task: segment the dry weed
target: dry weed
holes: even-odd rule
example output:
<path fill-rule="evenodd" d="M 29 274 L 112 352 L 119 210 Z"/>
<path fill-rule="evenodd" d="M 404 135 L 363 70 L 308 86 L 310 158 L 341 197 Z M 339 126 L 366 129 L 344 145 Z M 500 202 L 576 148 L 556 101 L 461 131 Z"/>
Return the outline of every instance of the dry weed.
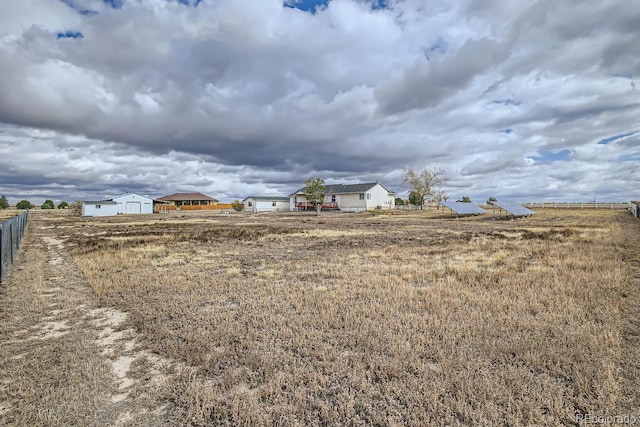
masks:
<path fill-rule="evenodd" d="M 623 260 L 624 213 L 615 211 L 545 211 L 530 219 L 492 222 L 490 218 L 452 219 L 431 213 L 401 213 L 392 215 L 256 216 L 251 223 L 243 216 L 220 217 L 216 223 L 145 222 L 124 228 L 115 222 L 101 225 L 108 235 L 88 237 L 78 232 L 73 256 L 102 303 L 124 310 L 146 349 L 191 367 L 180 371 L 165 383 L 165 396 L 183 408 L 183 422 L 194 425 L 573 425 L 577 414 L 613 412 L 623 402 L 623 316 L 620 297 L 629 279 L 630 265 Z"/>

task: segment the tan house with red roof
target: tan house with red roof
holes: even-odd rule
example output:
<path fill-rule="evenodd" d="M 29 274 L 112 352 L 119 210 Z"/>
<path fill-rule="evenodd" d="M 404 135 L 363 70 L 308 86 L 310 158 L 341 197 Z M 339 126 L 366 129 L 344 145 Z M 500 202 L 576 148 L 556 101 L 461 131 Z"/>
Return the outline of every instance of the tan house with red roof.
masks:
<path fill-rule="evenodd" d="M 155 211 L 168 210 L 198 210 L 219 209 L 218 204 L 218 200 L 199 192 L 191 192 L 187 193 L 176 193 L 158 198 L 154 200 L 156 207 Z"/>

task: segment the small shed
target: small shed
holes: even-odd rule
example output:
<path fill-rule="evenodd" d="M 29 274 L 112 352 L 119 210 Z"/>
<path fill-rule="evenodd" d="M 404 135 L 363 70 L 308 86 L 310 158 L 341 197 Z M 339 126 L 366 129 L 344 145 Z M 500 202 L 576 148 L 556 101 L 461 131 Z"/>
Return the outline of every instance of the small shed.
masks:
<path fill-rule="evenodd" d="M 290 200 L 288 197 L 274 196 L 249 196 L 243 199 L 244 210 L 247 212 L 275 212 L 290 211 Z"/>
<path fill-rule="evenodd" d="M 120 214 L 153 214 L 153 199 L 133 193 L 126 193 L 110 199 L 95 201 L 83 201 L 82 206 L 82 216 L 112 216 Z"/>

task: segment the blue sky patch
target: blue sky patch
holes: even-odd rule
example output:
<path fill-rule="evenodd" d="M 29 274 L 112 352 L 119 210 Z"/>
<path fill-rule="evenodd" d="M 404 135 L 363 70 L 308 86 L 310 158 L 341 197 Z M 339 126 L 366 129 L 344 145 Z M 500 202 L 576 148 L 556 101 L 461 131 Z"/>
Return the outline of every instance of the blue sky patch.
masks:
<path fill-rule="evenodd" d="M 68 38 L 72 38 L 76 39 L 79 38 L 83 38 L 83 34 L 81 32 L 73 31 L 68 31 L 64 32 L 58 32 L 57 35 L 57 39 Z"/>
<path fill-rule="evenodd" d="M 387 0 L 368 0 L 367 3 L 369 3 L 372 9 L 374 10 L 379 9 L 383 9 L 387 8 Z"/>
<path fill-rule="evenodd" d="M 298 9 L 304 11 L 311 12 L 312 14 L 316 12 L 317 8 L 325 7 L 329 4 L 330 0 L 285 0 L 283 4 L 286 7 Z M 387 0 L 362 0 L 363 3 L 368 3 L 373 10 L 378 9 L 383 9 L 387 7 Z"/>
<path fill-rule="evenodd" d="M 82 15 L 89 16 L 96 15 L 98 12 L 94 10 L 86 9 L 80 7 L 77 0 L 60 0 L 68 6 L 76 11 Z M 122 8 L 124 0 L 101 0 L 104 4 L 114 9 L 118 9 Z"/>
<path fill-rule="evenodd" d="M 504 133 L 508 135 L 512 133 L 513 133 L 513 129 L 509 128 L 504 129 L 500 130 L 500 133 Z"/>
<path fill-rule="evenodd" d="M 565 161 L 570 160 L 571 155 L 572 151 L 568 149 L 563 149 L 555 152 L 553 151 L 544 150 L 540 151 L 538 156 L 530 156 L 529 158 L 533 160 L 538 163 L 549 163 L 557 161 Z"/>
<path fill-rule="evenodd" d="M 177 0 L 178 2 L 179 3 L 185 5 L 185 6 L 196 7 L 204 0 Z"/>
<path fill-rule="evenodd" d="M 105 4 L 115 9 L 118 9 L 122 7 L 123 3 L 124 0 L 102 0 Z"/>
<path fill-rule="evenodd" d="M 293 8 L 309 12 L 314 13 L 318 7 L 326 6 L 329 2 L 329 0 L 289 0 L 284 3 L 285 7 Z"/>
<path fill-rule="evenodd" d="M 606 138 L 600 140 L 597 144 L 602 145 L 607 145 L 612 142 L 626 137 L 634 135 L 638 133 L 638 131 L 633 131 L 635 132 L 629 132 L 621 134 Z"/>

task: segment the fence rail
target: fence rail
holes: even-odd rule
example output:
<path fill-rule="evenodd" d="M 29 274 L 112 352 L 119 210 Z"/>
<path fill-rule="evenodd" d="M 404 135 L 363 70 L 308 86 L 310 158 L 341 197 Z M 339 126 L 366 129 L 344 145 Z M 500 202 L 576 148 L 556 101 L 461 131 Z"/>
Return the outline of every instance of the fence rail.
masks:
<path fill-rule="evenodd" d="M 16 254 L 20 246 L 20 242 L 24 234 L 27 225 L 29 212 L 28 210 L 21 214 L 2 222 L 0 226 L 0 283 L 2 282 L 2 278 L 6 273 L 13 262 Z"/>
<path fill-rule="evenodd" d="M 632 202 L 629 202 L 627 208 L 630 213 L 636 218 L 640 218 L 640 205 Z"/>
<path fill-rule="evenodd" d="M 541 208 L 543 209 L 548 208 L 591 209 L 627 209 L 627 202 L 577 202 L 579 203 L 571 202 L 532 202 L 530 203 L 523 203 L 522 205 L 528 208 Z"/>

